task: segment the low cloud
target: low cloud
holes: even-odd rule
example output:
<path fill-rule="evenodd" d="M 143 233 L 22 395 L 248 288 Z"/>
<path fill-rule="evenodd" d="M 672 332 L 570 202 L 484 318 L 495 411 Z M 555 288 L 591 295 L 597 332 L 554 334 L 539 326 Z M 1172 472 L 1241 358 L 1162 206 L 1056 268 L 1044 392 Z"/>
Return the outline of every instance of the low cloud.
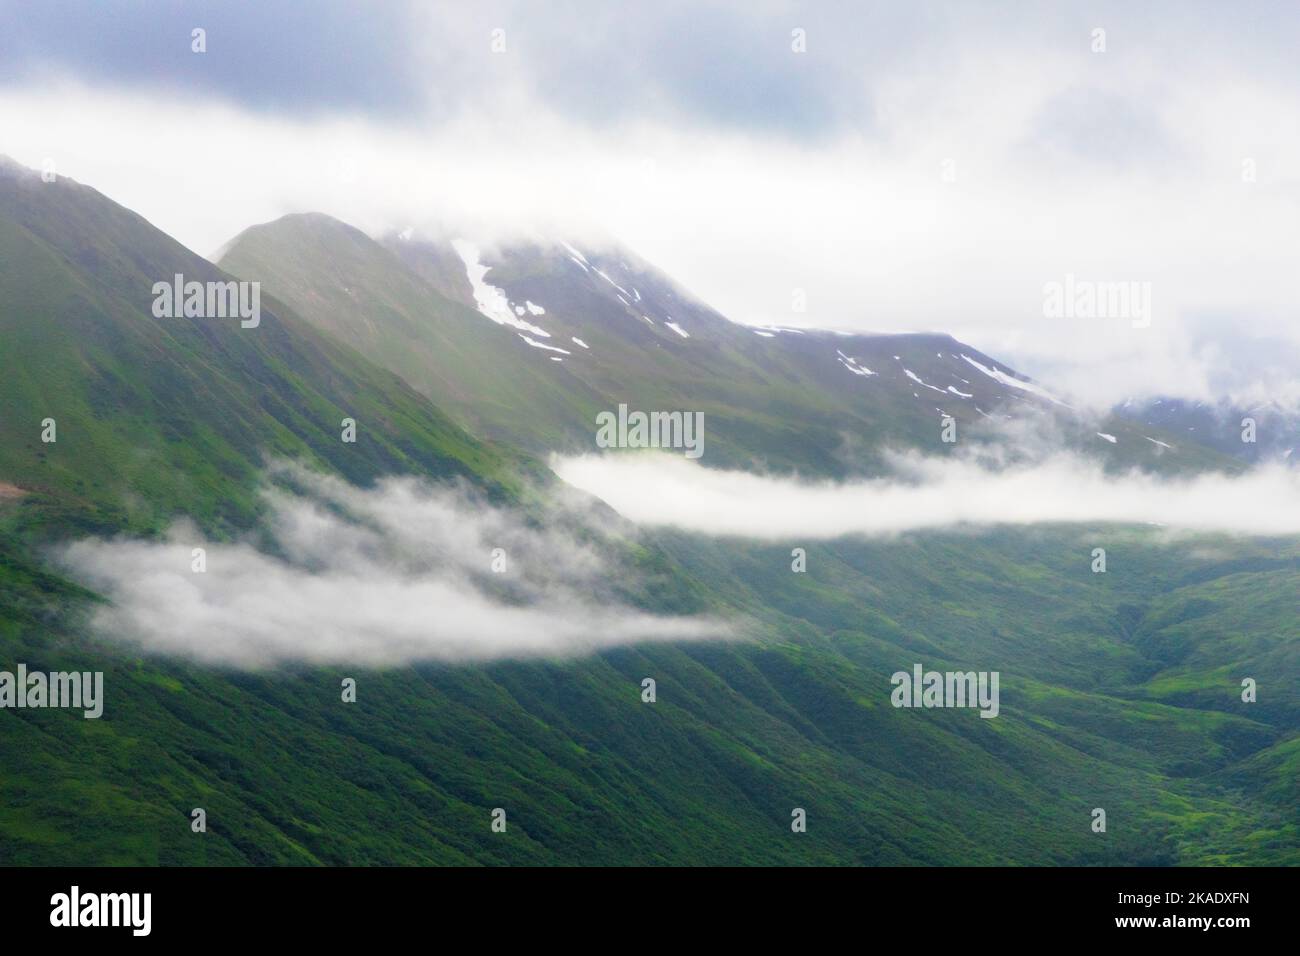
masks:
<path fill-rule="evenodd" d="M 730 625 L 714 618 L 660 616 L 631 607 L 620 594 L 618 544 L 589 526 L 571 524 L 553 514 L 543 523 L 527 523 L 514 511 L 489 505 L 469 489 L 434 488 L 410 479 L 389 479 L 369 491 L 293 469 L 281 469 L 279 475 L 293 484 L 268 490 L 269 520 L 264 541 L 231 543 L 206 542 L 188 522 L 174 526 L 164 541 L 85 539 L 66 548 L 59 557 L 75 576 L 112 601 L 95 612 L 92 623 L 99 632 L 151 652 L 181 656 L 214 665 L 261 668 L 288 662 L 388 667 L 418 661 L 462 662 L 521 657 L 577 655 L 637 642 L 727 638 L 735 635 Z M 206 550 L 206 571 L 192 570 L 194 547 Z M 492 571 L 493 550 L 504 551 L 505 573 Z"/>
<path fill-rule="evenodd" d="M 1134 32 L 1112 27 L 1113 54 L 1091 54 L 1087 28 L 1010 36 L 999 21 L 987 44 L 960 33 L 960 50 L 933 50 L 920 71 L 905 58 L 871 84 L 869 119 L 792 137 L 741 124 L 693 125 L 633 99 L 612 98 L 614 123 L 592 125 L 511 84 L 431 122 L 402 123 L 383 112 L 271 113 L 192 90 L 105 86 L 63 76 L 0 81 L 0 119 L 6 153 L 34 168 L 45 163 L 106 193 L 200 253 L 211 254 L 248 226 L 292 212 L 324 211 L 375 235 L 410 227 L 491 241 L 562 236 L 587 247 L 614 236 L 732 319 L 751 324 L 947 332 L 1086 403 L 1101 406 L 1148 394 L 1210 400 L 1254 382 L 1271 399 L 1295 382 L 1294 364 L 1257 363 L 1250 337 L 1297 344 L 1292 282 L 1294 224 L 1300 209 L 1300 133 L 1275 118 L 1297 113 L 1297 84 L 1259 69 L 1257 57 L 1240 52 L 1188 68 L 1176 42 L 1163 63 L 1149 55 L 1170 24 Z M 1070 275 L 1085 281 L 1151 283 L 1151 324 L 1136 328 L 1128 318 L 1047 318 L 1044 288 Z M 470 16 L 475 64 L 492 72 L 525 59 L 524 35 L 509 56 L 488 53 L 488 24 Z M 722 102 L 744 105 L 755 89 L 769 107 L 772 89 L 732 73 L 738 83 L 719 88 L 714 58 L 699 89 L 724 90 Z M 788 28 L 767 35 L 788 70 L 824 62 L 829 23 L 806 58 L 789 53 Z M 257 148 L 190 148 L 183 163 L 153 146 L 161 134 L 170 142 Z M 809 115 L 803 86 L 782 81 L 781 101 Z M 473 82 L 434 84 L 440 101 L 449 89 L 478 89 Z M 623 49 L 594 33 L 605 51 Z"/>
<path fill-rule="evenodd" d="M 816 540 L 851 535 L 885 536 L 911 531 L 962 526 L 1026 525 L 1040 523 L 1116 523 L 1155 524 L 1178 530 L 1264 535 L 1300 533 L 1300 470 L 1270 465 L 1239 476 L 1207 474 L 1185 479 L 1164 478 L 1146 473 L 1106 474 L 1096 462 L 1063 452 L 1027 464 L 996 468 L 977 461 L 906 456 L 896 459 L 896 477 L 847 483 L 815 482 L 706 468 L 675 456 L 640 453 L 556 459 L 551 465 L 566 482 L 601 499 L 631 521 L 644 526 L 666 526 L 713 535 L 775 540 Z"/>

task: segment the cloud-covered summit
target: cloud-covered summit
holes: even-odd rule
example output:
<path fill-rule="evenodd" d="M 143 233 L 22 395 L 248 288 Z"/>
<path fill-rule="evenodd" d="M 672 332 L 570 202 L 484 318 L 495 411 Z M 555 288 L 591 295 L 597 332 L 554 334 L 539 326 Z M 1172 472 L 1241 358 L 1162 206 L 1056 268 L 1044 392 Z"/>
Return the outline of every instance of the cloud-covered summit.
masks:
<path fill-rule="evenodd" d="M 43 3 L 0 2 L 0 147 L 33 168 L 52 160 L 60 171 L 113 196 L 194 249 L 207 253 L 249 225 L 292 212 L 323 211 L 376 235 L 434 222 L 483 239 L 521 235 L 614 236 L 738 322 L 861 330 L 945 331 L 1095 405 L 1148 394 L 1212 400 L 1225 394 L 1279 397 L 1297 376 L 1255 360 L 1258 342 L 1299 343 L 1291 282 L 1300 198 L 1300 134 L 1285 119 L 1300 112 L 1300 68 L 1291 54 L 1300 8 L 1284 3 L 1021 4 L 997 8 L 959 3 L 573 3 L 395 4 Z M 1154 313 L 1149 324 L 1044 316 L 1044 286 L 1072 276 L 1095 283 L 1149 282 Z M 190 31 L 207 29 L 207 52 L 191 53 Z M 183 163 L 158 141 L 186 145 Z"/>

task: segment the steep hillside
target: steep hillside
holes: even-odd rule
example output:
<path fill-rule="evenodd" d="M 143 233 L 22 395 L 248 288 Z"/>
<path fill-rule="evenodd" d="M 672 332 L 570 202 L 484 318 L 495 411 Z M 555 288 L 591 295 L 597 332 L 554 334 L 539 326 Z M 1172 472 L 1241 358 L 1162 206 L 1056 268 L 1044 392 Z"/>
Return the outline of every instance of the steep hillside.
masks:
<path fill-rule="evenodd" d="M 0 479 L 23 490 L 21 521 L 107 530 L 156 527 L 177 511 L 194 515 L 215 529 L 249 525 L 258 508 L 253 491 L 268 456 L 312 460 L 357 482 L 403 470 L 432 476 L 473 475 L 499 490 L 516 481 L 517 462 L 471 438 L 401 380 L 303 322 L 269 295 L 263 295 L 260 325 L 244 328 L 239 318 L 154 317 L 152 288 L 178 275 L 200 282 L 230 278 L 129 211 L 70 179 L 46 184 L 35 174 L 10 164 L 0 167 Z M 357 421 L 356 443 L 341 441 L 345 417 Z M 52 434 L 41 423 L 53 419 Z"/>
<path fill-rule="evenodd" d="M 10 560 L 0 563 L 0 659 L 47 668 L 102 667 L 113 696 L 100 722 L 59 711 L 15 711 L 0 722 L 0 860 L 11 863 L 430 864 L 1092 864 L 1293 863 L 1300 831 L 1294 777 L 1296 663 L 1258 604 L 1286 600 L 1300 583 L 1295 560 L 1256 570 L 1187 562 L 1138 535 L 1119 549 L 1137 574 L 1092 576 L 1066 534 L 920 537 L 903 545 L 844 543 L 809 548 L 809 574 L 792 575 L 784 549 L 716 547 L 685 539 L 659 541 L 724 600 L 761 615 L 757 644 L 630 648 L 580 660 L 445 667 L 290 669 L 268 674 L 231 674 L 167 659 L 139 660 L 82 634 L 73 613 L 77 591 L 38 568 Z M 1001 714 L 987 721 L 971 710 L 898 710 L 889 706 L 889 674 L 914 664 L 1002 671 Z M 1193 635 L 1208 601 L 1217 617 L 1241 619 L 1230 654 L 1208 654 Z M 1262 704 L 1239 702 L 1241 675 L 1261 674 Z M 208 810 L 209 833 L 192 834 L 188 814 L 195 805 Z M 358 703 L 340 704 L 339 681 L 357 677 Z M 1109 815 L 1107 834 L 1091 832 L 1091 811 L 1100 805 Z M 808 813 L 808 833 L 791 833 L 790 814 L 798 806 Z M 507 809 L 509 831 L 492 833 L 490 812 Z M 640 700 L 645 676 L 657 680 L 656 703 Z"/>
<path fill-rule="evenodd" d="M 220 265 L 234 274 L 261 282 L 317 327 L 399 375 L 476 431 L 536 450 L 564 443 L 569 433 L 560 423 L 592 420 L 603 402 L 580 380 L 537 359 L 537 353 L 526 342 L 488 322 L 471 307 L 455 302 L 404 266 L 399 258 L 354 228 L 324 215 L 297 215 L 248 229 L 226 246 Z M 460 277 L 468 286 L 462 263 Z"/>
<path fill-rule="evenodd" d="M 320 327 L 339 336 L 455 413 L 470 429 L 540 452 L 594 449 L 596 413 L 626 403 L 631 409 L 702 412 L 706 418 L 706 464 L 837 476 L 881 471 L 892 448 L 948 455 L 955 447 L 941 439 L 945 415 L 955 420 L 962 437 L 1005 444 L 1007 422 L 1022 422 L 1116 466 L 1172 470 L 1237 466 L 1235 461 L 1192 441 L 1112 416 L 1101 424 L 998 361 L 945 335 L 843 335 L 812 330 L 751 328 L 731 322 L 626 250 L 584 251 L 569 243 L 486 246 L 403 233 L 376 243 L 337 220 L 316 215 L 290 217 L 248 230 L 227 246 L 220 264 L 237 275 L 260 278 Z"/>
<path fill-rule="evenodd" d="M 1161 430 L 1169 435 L 1192 441 L 1253 464 L 1273 461 L 1293 465 L 1300 464 L 1300 411 L 1289 409 L 1277 402 L 1238 404 L 1226 401 L 1211 403 L 1167 397 L 1138 402 L 1130 400 L 1114 409 L 1116 418 Z"/>
<path fill-rule="evenodd" d="M 945 338 L 864 339 L 846 353 L 872 376 L 833 360 L 844 389 L 812 387 L 823 377 L 823 340 L 807 332 L 764 338 L 635 279 L 631 294 L 654 301 L 650 340 L 571 325 L 593 357 L 616 356 L 622 369 L 557 361 L 519 337 L 522 329 L 459 303 L 400 255 L 328 220 L 296 220 L 302 272 L 267 273 L 260 325 L 244 329 L 236 319 L 155 318 L 152 285 L 179 273 L 203 281 L 223 274 L 98 192 L 69 181 L 52 184 L 9 166 L 0 171 L 0 668 L 103 670 L 108 691 L 103 718 L 33 707 L 0 713 L 0 863 L 271 864 L 480 863 L 1023 864 L 1296 863 L 1295 543 L 1207 540 L 1204 548 L 1169 548 L 1154 532 L 1092 528 L 847 540 L 808 547 L 808 572 L 792 574 L 789 548 L 637 532 L 600 511 L 601 524 L 619 528 L 628 559 L 621 587 L 631 605 L 663 614 L 728 614 L 744 621 L 739 641 L 624 648 L 567 660 L 375 667 L 301 665 L 251 673 L 140 652 L 130 634 L 91 629 L 92 595 L 51 560 L 50 538 L 154 534 L 176 514 L 232 538 L 257 529 L 267 456 L 293 457 L 362 484 L 389 473 L 466 479 L 509 504 L 522 497 L 531 460 L 472 438 L 421 394 L 359 354 L 423 349 L 409 374 L 440 355 L 424 324 L 439 321 L 446 348 L 464 348 L 456 382 L 472 388 L 496 377 L 555 397 L 514 409 L 529 428 L 535 415 L 561 434 L 583 391 L 690 404 L 718 416 L 722 457 L 842 468 L 838 422 L 849 413 L 864 427 L 899 428 L 916 382 L 938 389 L 963 379 L 980 402 L 995 390 L 965 368 L 1018 393 L 1010 370 Z M 1002 711 L 995 721 L 968 709 L 902 710 L 890 706 L 890 673 L 919 664 L 1004 675 Z M 572 285 L 574 317 L 540 283 L 531 320 L 554 340 L 579 313 L 587 285 Z M 1087 571 L 1087 540 L 1105 531 L 1115 573 Z M 271 296 L 273 282 L 316 296 L 306 318 Z M 310 241 L 341 257 L 334 291 Z M 1241 676 L 1260 676 L 1261 698 L 1245 705 L 1238 696 Z M 1094 806 L 1110 814 L 1105 836 L 1090 830 Z M 791 810 L 808 810 L 808 833 L 790 831 Z M 356 703 L 340 700 L 340 679 L 359 681 Z M 357 442 L 340 441 L 340 420 L 358 421 Z M 208 833 L 190 830 L 190 810 L 207 811 Z M 57 420 L 57 442 L 41 442 L 42 419 Z M 490 828 L 493 808 L 507 810 L 509 828 Z M 652 677 L 657 700 L 643 703 L 641 680 Z"/>

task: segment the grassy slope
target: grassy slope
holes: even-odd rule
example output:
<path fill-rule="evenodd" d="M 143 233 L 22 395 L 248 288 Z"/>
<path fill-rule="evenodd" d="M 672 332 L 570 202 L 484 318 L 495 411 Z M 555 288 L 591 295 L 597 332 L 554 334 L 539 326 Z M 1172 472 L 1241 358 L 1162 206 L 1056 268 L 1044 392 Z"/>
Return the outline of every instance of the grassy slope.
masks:
<path fill-rule="evenodd" d="M 722 593 L 763 595 L 771 613 L 808 620 L 850 659 L 868 670 L 873 689 L 866 699 L 877 704 L 889 690 L 882 677 L 917 662 L 939 669 L 1000 670 L 1006 720 L 961 723 L 966 744 L 990 739 L 994 723 L 1028 744 L 996 774 L 1010 782 L 1023 770 L 1029 793 L 1041 787 L 1042 808 L 1092 799 L 1126 827 L 1140 828 L 1151 857 L 1180 862 L 1297 862 L 1300 858 L 1300 787 L 1292 770 L 1300 718 L 1300 657 L 1294 637 L 1296 596 L 1300 591 L 1300 552 L 1294 542 L 1205 541 L 1205 557 L 1188 556 L 1185 541 L 1165 546 L 1152 535 L 1118 528 L 1005 531 L 976 537 L 927 535 L 889 543 L 839 542 L 809 549 L 809 574 L 790 574 L 788 550 L 727 543 L 708 553 L 688 539 L 668 549 L 698 575 L 724 574 L 716 588 Z M 828 696 L 822 687 L 818 731 L 832 732 L 839 715 L 843 742 L 875 757 L 881 740 L 897 741 L 907 711 L 892 712 L 888 729 L 872 735 L 848 686 Z M 967 755 L 942 758 L 933 740 L 917 739 L 909 756 L 929 770 L 929 784 L 959 789 L 989 787 L 982 773 L 964 769 Z M 1106 544 L 1112 564 L 1107 575 L 1092 575 L 1087 558 L 1095 542 Z M 1259 703 L 1240 701 L 1242 677 L 1260 682 Z M 926 714 L 920 718 L 946 721 L 950 714 Z M 1055 750 L 1036 735 L 1046 736 L 1066 750 Z"/>
<path fill-rule="evenodd" d="M 842 543 L 810 549 L 810 573 L 792 576 L 784 548 L 705 549 L 685 538 L 660 542 L 700 580 L 752 609 L 747 587 L 777 596 L 749 644 L 643 648 L 567 662 L 243 675 L 133 658 L 82 637 L 62 585 L 17 562 L 2 564 L 4 657 L 43 667 L 103 666 L 110 691 L 108 713 L 97 723 L 60 711 L 9 712 L 0 739 L 6 772 L 0 794 L 0 855 L 9 862 L 256 862 L 1099 863 L 1296 862 L 1294 667 L 1269 673 L 1258 705 L 1241 705 L 1230 680 L 1197 706 L 1159 692 L 1169 667 L 1146 651 L 1132 612 L 1170 583 L 1162 575 L 1092 577 L 1069 570 L 1073 532 L 1040 536 L 1042 570 L 1031 575 L 1007 559 L 1019 548 L 1012 535 L 962 539 L 931 535 L 896 546 Z M 969 711 L 900 711 L 888 706 L 888 675 L 917 661 L 929 666 L 1002 670 L 1002 716 L 990 722 Z M 1293 567 L 1247 596 L 1224 598 L 1226 614 L 1294 592 L 1300 577 Z M 1147 572 L 1167 565 L 1168 551 L 1136 539 L 1121 550 Z M 195 805 L 208 809 L 211 833 L 190 834 L 185 814 Z M 1103 838 L 1087 829 L 1091 807 L 1107 807 L 1110 829 Z M 809 810 L 809 834 L 789 833 L 789 813 L 797 805 Z M 508 834 L 490 833 L 488 812 L 499 805 L 509 812 Z M 658 703 L 641 703 L 638 682 L 647 675 L 658 680 Z M 340 702 L 339 679 L 359 678 L 359 702 Z M 1189 585 L 1190 593 L 1210 594 L 1230 574 Z M 1177 626 L 1156 610 L 1150 629 L 1167 634 Z M 971 563 L 990 571 L 954 574 Z M 1242 627 L 1246 647 L 1261 636 Z M 841 575 L 861 582 L 845 591 Z"/>
<path fill-rule="evenodd" d="M 180 510 L 196 516 L 218 533 L 247 525 L 257 511 L 256 485 L 266 457 L 284 456 L 315 462 L 361 483 L 393 471 L 415 471 L 433 476 L 472 475 L 502 492 L 522 463 L 470 438 L 393 374 L 371 365 L 353 351 L 320 335 L 265 296 L 261 327 L 243 330 L 235 319 L 155 319 L 150 313 L 152 283 L 178 272 L 199 280 L 222 278 L 218 271 L 133 215 L 74 182 L 55 184 L 0 178 L 0 480 L 28 489 L 43 507 L 24 512 L 57 528 L 152 529 Z M 341 442 L 341 420 L 348 416 L 359 422 L 356 444 Z M 41 420 L 57 420 L 58 442 L 41 443 Z"/>
<path fill-rule="evenodd" d="M 257 517 L 256 474 L 263 451 L 303 456 L 360 482 L 390 470 L 471 476 L 509 496 L 516 463 L 468 438 L 399 381 L 306 329 L 285 309 L 258 330 L 148 317 L 148 285 L 179 267 L 201 279 L 208 267 L 129 213 L 90 195 L 0 190 L 0 327 L 4 327 L 0 478 L 36 491 L 0 505 L 0 662 L 46 669 L 105 669 L 107 716 L 95 722 L 58 710 L 0 712 L 0 861 L 12 863 L 527 862 L 1295 862 L 1295 706 L 1276 685 L 1295 687 L 1294 659 L 1285 642 L 1296 572 L 1265 549 L 1224 574 L 1134 538 L 1129 568 L 1095 579 L 1071 534 L 941 538 L 812 548 L 809 575 L 790 575 L 786 550 L 661 538 L 645 554 L 644 604 L 686 611 L 731 606 L 759 616 L 752 645 L 637 648 L 569 662 L 244 675 L 137 657 L 84 632 L 85 594 L 43 568 L 34 539 L 90 531 L 153 530 L 175 511 L 188 511 L 211 533 L 235 532 Z M 897 711 L 888 706 L 888 674 L 915 661 L 1004 671 L 1004 717 L 988 722 L 968 712 Z M 1217 670 L 1269 672 L 1257 710 L 1237 711 Z M 1222 654 L 1190 623 L 1198 618 L 1234 623 Z M 354 447 L 338 442 L 336 420 L 358 407 L 363 439 Z M 1087 811 L 1100 804 L 1112 812 L 1107 838 L 1089 833 Z M 191 834 L 187 814 L 196 805 L 208 809 L 210 833 Z M 59 418 L 59 443 L 39 445 L 39 418 Z M 491 834 L 488 812 L 498 805 L 510 811 L 509 833 Z M 339 679 L 359 677 L 359 703 L 340 702 Z M 809 833 L 789 832 L 791 807 L 809 809 Z M 639 680 L 656 677 L 660 702 L 640 703 Z"/>
<path fill-rule="evenodd" d="M 222 268 L 242 277 L 262 282 L 320 329 L 401 376 L 477 432 L 537 451 L 563 445 L 564 430 L 556 423 L 592 421 L 604 404 L 596 393 L 517 337 L 513 330 L 497 326 L 470 308 L 448 299 L 408 269 L 390 251 L 352 227 L 322 215 L 304 213 L 248 229 L 233 241 L 221 261 Z"/>
<path fill-rule="evenodd" d="M 609 271 L 632 270 L 623 281 L 645 295 L 634 307 L 621 300 L 616 286 L 575 264 L 565 250 L 528 247 L 506 252 L 487 278 L 510 290 L 512 301 L 545 303 L 546 315 L 531 318 L 553 334 L 548 343 L 570 350 L 561 363 L 522 342 L 513 329 L 495 324 L 453 297 L 469 298 L 462 264 L 458 287 L 445 274 L 460 261 L 448 247 L 394 239 L 384 245 L 330 216 L 294 215 L 246 230 L 231 243 L 220 264 L 236 275 L 262 281 L 318 327 L 346 341 L 374 361 L 396 372 L 476 432 L 537 452 L 594 450 L 595 414 L 626 401 L 633 409 L 699 411 L 706 417 L 706 464 L 835 476 L 882 469 L 887 446 L 947 456 L 955 447 L 941 441 L 940 408 L 956 417 L 964 437 L 989 429 L 983 410 L 1026 414 L 1022 392 L 994 383 L 959 356 L 966 354 L 991 367 L 997 362 L 945 335 L 849 336 L 815 333 L 760 337 L 688 297 L 646 263 L 626 264 L 621 256 L 591 259 Z M 1145 432 L 1176 447 L 1165 453 L 1144 439 L 1131 422 L 1107 422 L 1121 440 L 1113 447 L 1095 436 L 1095 426 L 1065 421 L 1066 440 L 1123 467 L 1138 465 L 1166 470 L 1238 466 L 1231 458 L 1151 427 Z M 906 377 L 905 368 L 931 382 L 952 383 L 973 396 L 971 401 L 927 390 Z M 853 376 L 835 357 L 844 348 L 877 373 L 870 377 Z M 669 315 L 692 331 L 685 340 L 663 324 Z M 572 344 L 575 335 L 591 348 Z"/>

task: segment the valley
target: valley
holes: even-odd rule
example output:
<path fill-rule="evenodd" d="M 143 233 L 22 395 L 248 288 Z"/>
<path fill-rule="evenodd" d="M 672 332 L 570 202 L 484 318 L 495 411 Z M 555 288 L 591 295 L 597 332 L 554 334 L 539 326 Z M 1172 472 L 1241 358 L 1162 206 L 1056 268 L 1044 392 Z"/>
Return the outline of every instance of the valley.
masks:
<path fill-rule="evenodd" d="M 891 477 L 895 453 L 1031 458 L 1047 445 L 1090 457 L 1114 474 L 1237 475 L 1248 465 L 1228 444 L 1191 437 L 1181 420 L 1112 412 L 1095 421 L 1042 384 L 946 334 L 870 335 L 738 326 L 629 252 L 562 243 L 468 250 L 413 234 L 374 238 L 327 215 L 294 215 L 242 232 L 212 264 L 91 187 L 0 162 L 0 670 L 103 672 L 102 719 L 44 708 L 0 712 L 0 862 L 26 865 L 759 864 L 840 865 L 1294 865 L 1300 845 L 1300 647 L 1295 638 L 1300 542 L 1284 535 L 1183 534 L 1134 525 L 1050 523 L 770 542 L 635 525 L 601 502 L 561 487 L 547 456 L 598 452 L 598 417 L 624 407 L 703 415 L 707 436 L 699 466 L 829 481 Z M 709 616 L 734 625 L 728 639 L 638 642 L 593 651 L 458 663 L 407 654 L 388 667 L 365 662 L 245 667 L 144 650 L 133 635 L 95 626 L 109 598 L 86 585 L 60 556 L 75 542 L 163 542 L 187 521 L 207 540 L 319 574 L 318 553 L 297 554 L 274 506 L 285 460 L 359 495 L 396 475 L 442 493 L 457 488 L 530 529 L 607 541 L 617 573 L 603 601 L 672 620 Z M 259 323 L 152 314 L 152 287 L 178 274 L 202 283 L 259 282 Z M 891 675 L 919 666 L 939 672 L 998 673 L 998 709 L 891 706 Z M 536 598 L 526 577 L 497 576 L 490 542 L 476 540 L 426 560 L 481 566 L 484 592 L 510 610 Z M 510 557 L 542 579 L 568 572 L 553 552 Z M 357 533 L 372 558 L 388 546 L 372 514 Z M 303 525 L 335 531 L 328 502 Z M 1107 574 L 1088 567 L 1096 541 L 1108 548 Z M 942 417 L 957 421 L 957 449 L 941 440 Z M 192 808 L 207 811 L 207 833 L 190 831 Z M 58 420 L 57 442 L 39 440 L 44 418 Z M 1241 700 L 1242 678 L 1258 681 L 1258 700 Z M 494 807 L 508 810 L 506 833 L 491 828 Z M 342 420 L 356 421 L 355 443 L 339 440 Z M 343 679 L 356 680 L 356 702 L 339 699 Z M 791 831 L 792 809 L 806 810 L 806 831 Z M 805 548 L 804 571 L 791 569 L 791 548 Z M 1106 833 L 1091 828 L 1096 807 L 1106 809 Z"/>

